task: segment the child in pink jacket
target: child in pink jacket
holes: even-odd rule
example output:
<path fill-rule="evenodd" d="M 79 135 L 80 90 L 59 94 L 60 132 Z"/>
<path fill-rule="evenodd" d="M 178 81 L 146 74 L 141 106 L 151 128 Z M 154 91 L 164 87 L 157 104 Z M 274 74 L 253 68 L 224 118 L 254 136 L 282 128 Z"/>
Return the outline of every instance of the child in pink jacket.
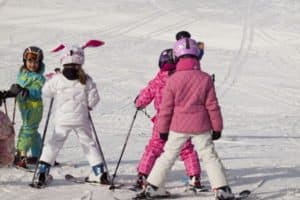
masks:
<path fill-rule="evenodd" d="M 216 95 L 213 82 L 209 74 L 201 71 L 198 59 L 199 49 L 195 40 L 188 38 L 184 38 L 177 41 L 172 49 L 175 56 L 176 68 L 176 72 L 169 77 L 163 93 L 163 96 L 157 121 L 157 128 L 161 136 L 168 139 L 164 147 L 164 151 L 157 160 L 152 170 L 147 179 L 147 183 L 143 192 L 139 194 L 140 197 L 153 198 L 158 195 L 162 196 L 170 194 L 164 189 L 165 179 L 185 143 L 192 138 L 192 141 L 201 157 L 205 167 L 211 186 L 215 192 L 216 196 L 216 200 L 230 200 L 234 199 L 234 195 L 228 185 L 222 163 L 217 154 L 214 147 L 213 139 L 218 139 L 221 135 L 223 124 L 221 112 Z"/>
<path fill-rule="evenodd" d="M 166 141 L 160 137 L 157 125 L 157 116 L 160 112 L 160 105 L 162 101 L 162 92 L 165 86 L 170 73 L 175 70 L 175 65 L 173 59 L 172 49 L 165 49 L 161 54 L 159 60 L 159 64 L 160 70 L 157 74 L 139 94 L 135 101 L 135 106 L 138 108 L 144 108 L 154 100 L 154 106 L 157 112 L 155 116 L 152 119 L 153 124 L 152 136 L 146 147 L 141 159 L 139 163 L 137 168 L 138 174 L 138 178 L 136 184 L 134 185 L 136 189 L 142 189 L 142 187 L 146 178 L 149 174 L 156 160 L 161 154 Z M 190 178 L 189 184 L 192 189 L 201 189 L 200 176 L 201 170 L 199 162 L 198 155 L 196 151 L 194 151 L 194 147 L 190 140 L 187 140 L 181 149 L 180 153 L 181 161 L 183 159 L 187 174 Z"/>

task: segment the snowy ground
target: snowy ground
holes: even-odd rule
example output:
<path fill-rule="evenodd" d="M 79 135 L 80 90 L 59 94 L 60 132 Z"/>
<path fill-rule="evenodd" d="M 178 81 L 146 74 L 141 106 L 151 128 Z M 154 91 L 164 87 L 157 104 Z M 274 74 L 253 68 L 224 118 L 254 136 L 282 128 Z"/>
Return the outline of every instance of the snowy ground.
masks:
<path fill-rule="evenodd" d="M 202 63 L 203 69 L 216 75 L 216 86 L 224 117 L 225 128 L 222 139 L 216 142 L 217 149 L 227 169 L 230 183 L 234 191 L 251 188 L 261 181 L 266 180 L 255 192 L 254 199 L 275 200 L 273 199 L 292 200 L 300 199 L 300 83 L 300 0 L 214 0 L 210 1 L 198 0 L 173 1 L 165 0 L 113 0 L 109 1 L 91 0 L 51 0 L 0 0 L 0 89 L 6 89 L 15 81 L 17 72 L 22 61 L 22 53 L 25 47 L 32 45 L 40 46 L 45 52 L 45 62 L 49 72 L 59 65 L 58 55 L 48 52 L 62 42 L 82 44 L 90 39 L 100 39 L 106 41 L 106 45 L 96 49 L 86 49 L 86 61 L 85 68 L 96 80 L 102 99 L 101 103 L 92 114 L 111 173 L 113 172 L 135 110 L 132 103 L 138 92 L 157 71 L 157 59 L 161 50 L 172 46 L 175 33 L 180 30 L 189 30 L 195 39 L 206 42 L 206 51 Z M 113 199 L 114 195 L 125 196 L 127 193 L 113 193 L 106 188 L 87 185 L 76 185 L 66 182 L 63 177 L 67 173 L 78 175 L 88 174 L 90 169 L 75 137 L 71 136 L 59 155 L 58 161 L 72 165 L 52 169 L 54 180 L 51 186 L 43 190 L 37 190 L 27 187 L 33 175 L 19 170 L 4 168 L 0 169 L 0 200 L 59 199 L 81 200 L 86 199 Z M 151 132 L 151 123 L 143 113 L 139 113 L 119 171 L 118 181 L 132 183 L 136 173 L 135 168 Z M 168 179 L 168 187 L 172 193 L 182 190 L 186 180 L 182 162 L 177 162 Z M 213 199 L 212 194 L 208 193 L 201 198 L 189 196 L 181 199 Z M 202 175 L 202 182 L 208 186 L 205 170 Z M 16 128 L 17 132 L 20 125 L 20 117 L 18 113 Z M 147 112 L 153 114 L 153 109 L 148 107 Z M 8 101 L 9 110 L 14 104 Z M 47 132 L 51 135 L 52 124 Z M 42 133 L 44 120 L 40 129 Z M 45 102 L 46 110 L 49 104 Z"/>

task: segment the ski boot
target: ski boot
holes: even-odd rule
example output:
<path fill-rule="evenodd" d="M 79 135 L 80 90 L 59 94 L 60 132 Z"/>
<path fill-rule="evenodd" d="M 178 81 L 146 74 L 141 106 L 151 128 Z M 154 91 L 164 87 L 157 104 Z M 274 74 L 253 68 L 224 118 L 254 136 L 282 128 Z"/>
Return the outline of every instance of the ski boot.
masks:
<path fill-rule="evenodd" d="M 92 173 L 86 178 L 86 182 L 95 183 L 103 184 L 105 185 L 109 185 L 110 183 L 109 176 L 108 178 L 108 173 L 104 171 L 104 167 L 103 164 L 100 164 L 96 165 L 92 167 L 93 173 Z"/>
<path fill-rule="evenodd" d="M 49 174 L 51 166 L 50 164 L 42 161 L 40 161 L 39 166 L 39 168 L 37 174 L 37 180 L 34 180 L 34 183 L 30 186 L 37 188 L 43 188 L 47 186 L 52 179 L 52 176 Z"/>
<path fill-rule="evenodd" d="M 136 200 L 145 199 L 151 199 L 166 198 L 171 197 L 171 194 L 162 187 L 157 187 L 148 183 L 149 184 L 146 184 L 144 189 L 141 193 L 137 194 L 135 198 L 132 198 Z"/>
<path fill-rule="evenodd" d="M 130 190 L 134 191 L 138 191 L 143 189 L 146 183 L 146 181 L 147 175 L 141 174 L 143 173 L 138 173 L 136 182 L 134 183 L 130 189 Z"/>
<path fill-rule="evenodd" d="M 187 191 L 191 191 L 195 193 L 200 192 L 207 192 L 208 190 L 208 188 L 207 188 L 202 185 L 201 184 L 199 176 L 191 176 L 189 180 Z"/>
<path fill-rule="evenodd" d="M 228 186 L 222 186 L 224 187 L 220 187 L 216 189 L 215 196 L 216 198 L 214 199 L 219 200 L 234 200 L 235 198 L 234 194 L 232 192 L 230 187 Z"/>
<path fill-rule="evenodd" d="M 15 156 L 14 164 L 18 169 L 19 167 L 22 168 L 26 169 L 28 168 L 27 165 L 27 158 L 25 154 L 21 155 L 22 154 L 18 151 L 16 155 Z"/>

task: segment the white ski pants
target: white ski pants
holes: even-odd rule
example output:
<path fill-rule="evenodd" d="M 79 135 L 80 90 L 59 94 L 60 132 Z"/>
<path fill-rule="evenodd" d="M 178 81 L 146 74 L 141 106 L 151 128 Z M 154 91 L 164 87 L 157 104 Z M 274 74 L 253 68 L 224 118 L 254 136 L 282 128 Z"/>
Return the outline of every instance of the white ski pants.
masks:
<path fill-rule="evenodd" d="M 211 133 L 207 132 L 195 135 L 195 134 L 178 133 L 170 131 L 168 139 L 164 147 L 164 151 L 161 155 L 157 160 L 150 174 L 146 181 L 153 185 L 159 187 L 164 187 L 166 177 L 168 173 L 174 164 L 179 154 L 182 145 L 191 137 L 194 145 L 198 152 L 200 157 L 202 160 L 210 182 L 212 188 L 216 188 L 228 185 L 225 174 L 223 165 L 216 152 L 214 147 L 214 143 L 212 142 Z"/>
<path fill-rule="evenodd" d="M 93 166 L 97 165 L 103 162 L 103 160 L 100 155 L 96 142 L 93 137 L 90 126 L 78 126 L 56 125 L 54 129 L 54 132 L 51 137 L 47 142 L 44 147 L 42 151 L 41 159 L 40 160 L 48 163 L 52 165 L 53 165 L 59 152 L 63 146 L 64 143 L 70 133 L 73 132 L 75 133 L 77 137 L 85 155 L 90 165 Z"/>

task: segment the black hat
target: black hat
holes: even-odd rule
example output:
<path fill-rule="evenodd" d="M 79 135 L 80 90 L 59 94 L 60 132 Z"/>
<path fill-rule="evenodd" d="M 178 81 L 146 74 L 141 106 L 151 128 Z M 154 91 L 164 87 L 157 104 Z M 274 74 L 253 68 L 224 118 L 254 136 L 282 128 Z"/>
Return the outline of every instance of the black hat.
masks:
<path fill-rule="evenodd" d="M 181 31 L 177 33 L 175 37 L 177 41 L 183 38 L 191 38 L 191 34 L 189 32 L 185 31 Z"/>

